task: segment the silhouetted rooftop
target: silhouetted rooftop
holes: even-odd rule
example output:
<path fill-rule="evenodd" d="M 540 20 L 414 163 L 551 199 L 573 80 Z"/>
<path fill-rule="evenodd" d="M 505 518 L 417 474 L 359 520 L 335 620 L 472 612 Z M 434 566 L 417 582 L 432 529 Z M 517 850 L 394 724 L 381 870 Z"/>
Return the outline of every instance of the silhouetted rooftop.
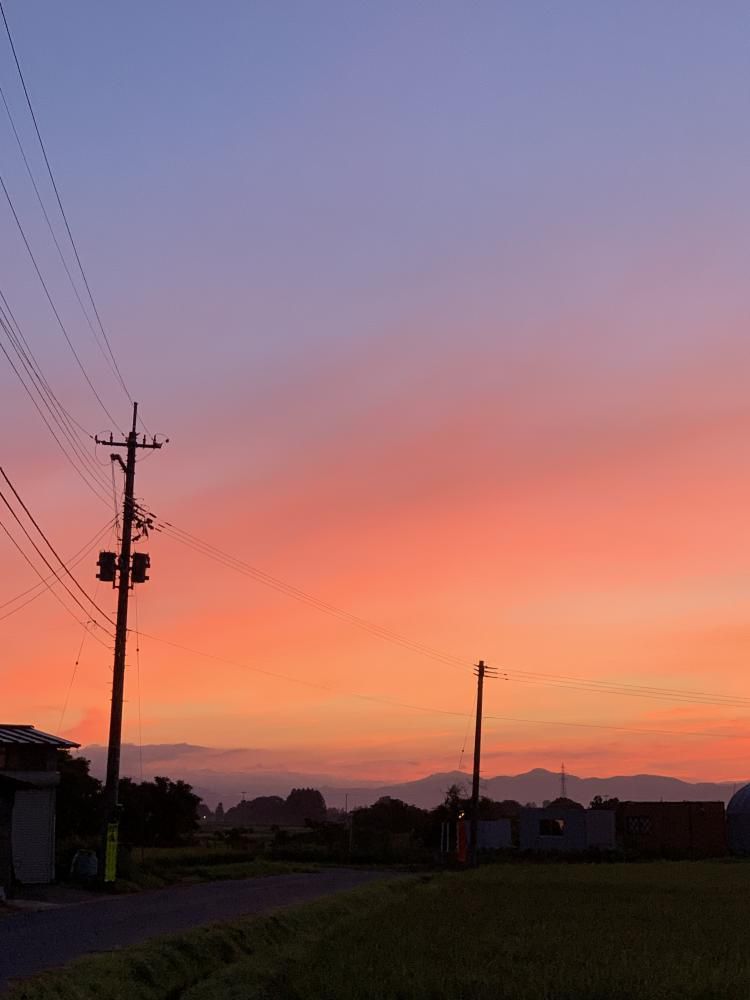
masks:
<path fill-rule="evenodd" d="M 49 745 L 61 748 L 77 748 L 80 744 L 37 730 L 33 725 L 0 724 L 0 745 L 14 744 L 29 745 Z"/>

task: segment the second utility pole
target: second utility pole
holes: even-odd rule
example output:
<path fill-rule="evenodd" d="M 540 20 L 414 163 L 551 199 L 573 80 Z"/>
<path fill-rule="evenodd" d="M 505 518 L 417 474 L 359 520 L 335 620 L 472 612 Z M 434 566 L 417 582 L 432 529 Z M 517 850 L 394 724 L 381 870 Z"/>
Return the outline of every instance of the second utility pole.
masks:
<path fill-rule="evenodd" d="M 469 861 L 470 866 L 476 866 L 477 862 L 480 776 L 483 697 L 483 686 L 485 676 L 492 677 L 496 676 L 495 668 L 488 668 L 481 659 L 474 670 L 478 680 L 476 706 L 476 714 L 473 773 L 470 824 Z"/>
<path fill-rule="evenodd" d="M 122 544 L 118 562 L 119 582 L 110 721 L 106 779 L 104 794 L 105 818 L 105 842 L 103 862 L 104 881 L 114 881 L 116 874 L 116 866 L 118 819 L 118 803 L 124 687 L 129 593 L 131 585 L 131 557 L 133 526 L 136 518 L 136 507 L 134 495 L 136 453 L 139 448 L 157 449 L 163 446 L 154 439 L 151 443 L 144 440 L 139 442 L 136 429 L 138 404 L 134 402 L 132 427 L 126 441 L 113 441 L 111 434 L 109 440 L 96 438 L 97 443 L 127 449 L 127 457 L 124 463 L 117 453 L 110 457 L 122 465 L 125 473 Z"/>

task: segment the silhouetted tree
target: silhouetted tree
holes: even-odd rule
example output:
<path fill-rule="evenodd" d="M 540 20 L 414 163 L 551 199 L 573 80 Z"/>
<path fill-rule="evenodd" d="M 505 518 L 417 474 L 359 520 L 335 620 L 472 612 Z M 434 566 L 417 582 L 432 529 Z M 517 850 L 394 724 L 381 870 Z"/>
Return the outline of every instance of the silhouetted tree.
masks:
<path fill-rule="evenodd" d="M 278 796 L 262 796 L 249 800 L 243 800 L 235 806 L 226 810 L 224 822 L 235 827 L 257 825 L 270 826 L 275 824 L 280 825 L 286 823 L 286 804 L 284 799 Z"/>
<path fill-rule="evenodd" d="M 219 802 L 216 808 L 214 815 L 214 820 L 218 823 L 223 823 L 225 816 L 223 804 L 222 802 Z"/>
<path fill-rule="evenodd" d="M 446 820 L 456 820 L 465 809 L 466 799 L 462 797 L 460 787 L 456 784 L 452 784 L 446 791 L 445 798 L 442 807 L 438 807 L 445 814 L 441 817 Z"/>
<path fill-rule="evenodd" d="M 518 819 L 520 815 L 521 804 L 515 800 L 507 800 L 497 801 L 484 797 L 480 797 L 480 818 L 492 820 L 503 819 Z"/>
<path fill-rule="evenodd" d="M 355 810 L 353 822 L 357 830 L 367 829 L 391 833 L 406 833 L 421 832 L 429 821 L 429 813 L 417 807 L 406 803 L 399 799 L 384 796 L 368 807 Z"/>
<path fill-rule="evenodd" d="M 62 840 L 70 836 L 87 837 L 100 832 L 102 822 L 102 783 L 90 774 L 90 762 L 82 757 L 73 757 L 68 750 L 59 750 L 57 763 L 60 774 L 60 783 L 57 789 L 56 818 L 56 829 L 57 837 Z"/>
<path fill-rule="evenodd" d="M 323 795 L 317 789 L 309 788 L 294 788 L 290 793 L 286 800 L 287 821 L 288 825 L 303 825 L 307 822 L 324 822 L 326 818 L 326 805 Z"/>
<path fill-rule="evenodd" d="M 198 811 L 201 797 L 193 793 L 192 786 L 180 780 L 174 781 L 165 777 L 155 777 L 154 781 L 137 784 L 128 778 L 121 779 L 119 789 L 119 799 L 122 806 L 121 835 L 124 842 L 154 846 L 171 846 L 185 843 L 198 828 Z"/>
<path fill-rule="evenodd" d="M 581 804 L 569 798 L 561 796 L 551 801 L 545 801 L 544 806 L 560 809 L 577 810 L 583 810 L 585 807 Z"/>
<path fill-rule="evenodd" d="M 616 797 L 603 797 L 600 795 L 595 795 L 591 801 L 589 807 L 590 809 L 599 810 L 614 810 L 619 804 L 620 800 Z"/>

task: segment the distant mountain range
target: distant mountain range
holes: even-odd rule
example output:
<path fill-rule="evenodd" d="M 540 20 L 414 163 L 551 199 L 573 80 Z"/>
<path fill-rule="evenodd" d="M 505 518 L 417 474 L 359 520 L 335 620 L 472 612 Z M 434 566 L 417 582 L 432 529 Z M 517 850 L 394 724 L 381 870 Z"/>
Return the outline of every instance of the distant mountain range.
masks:
<path fill-rule="evenodd" d="M 122 749 L 122 773 L 139 780 L 142 765 L 145 779 L 160 775 L 189 782 L 212 809 L 221 800 L 226 809 L 242 799 L 265 795 L 287 796 L 293 787 L 315 787 L 322 792 L 329 806 L 355 808 L 368 805 L 385 795 L 425 808 L 433 807 L 442 801 L 449 786 L 455 783 L 469 789 L 471 775 L 458 771 L 432 774 L 418 780 L 389 784 L 362 782 L 350 783 L 330 775 L 267 769 L 259 767 L 256 750 L 223 750 L 186 744 L 138 746 L 125 744 Z M 697 801 L 727 801 L 744 782 L 693 783 L 666 776 L 646 774 L 583 778 L 568 773 L 566 777 L 566 792 L 568 797 L 587 806 L 595 795 L 634 800 Z M 540 804 L 561 794 L 560 773 L 537 768 L 518 775 L 490 777 L 482 780 L 482 793 L 496 800 L 509 799 Z M 103 778 L 106 764 L 106 747 L 89 746 L 81 749 L 80 753 L 91 760 L 93 773 Z"/>

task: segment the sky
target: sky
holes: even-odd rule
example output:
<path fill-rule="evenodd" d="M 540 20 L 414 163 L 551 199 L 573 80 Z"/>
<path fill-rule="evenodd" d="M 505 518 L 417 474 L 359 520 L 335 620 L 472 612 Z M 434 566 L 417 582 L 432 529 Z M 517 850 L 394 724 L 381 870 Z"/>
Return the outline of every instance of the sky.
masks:
<path fill-rule="evenodd" d="M 119 367 L 150 431 L 170 442 L 138 464 L 136 493 L 157 516 L 284 582 L 408 641 L 399 645 L 210 560 L 161 532 L 138 544 L 152 556 L 151 580 L 134 595 L 126 681 L 125 740 L 251 749 L 255 767 L 373 780 L 401 780 L 470 763 L 473 663 L 482 658 L 502 673 L 487 684 L 483 769 L 492 775 L 560 765 L 579 775 L 654 772 L 695 779 L 741 780 L 750 777 L 748 439 L 750 197 L 750 10 L 744 2 L 453 2 L 364 4 L 262 0 L 110 4 L 3 1 L 71 230 Z M 88 387 L 46 298 L 8 204 L 0 195 L 0 285 L 54 392 L 80 425 L 107 488 L 96 498 L 68 463 L 0 354 L 0 463 L 63 558 L 72 557 L 114 518 L 109 452 L 87 437 L 128 427 L 130 404 L 94 340 L 45 225 L 4 108 L 0 107 L 0 172 L 63 325 L 114 424 Z M 65 610 L 47 590 L 24 607 L 0 607 L 2 722 L 30 723 L 87 744 L 107 742 L 111 661 L 107 638 L 57 586 Z M 79 294 L 85 298 L 6 39 L 0 34 L 0 83 Z M 0 605 L 39 581 L 6 536 L 0 533 Z M 96 581 L 95 551 L 73 573 L 104 611 L 114 617 L 115 593 Z M 643 696 L 643 686 L 684 692 L 679 698 Z M 633 686 L 616 695 L 592 689 L 592 682 Z M 0 516 L 38 564 L 5 507 Z"/>

